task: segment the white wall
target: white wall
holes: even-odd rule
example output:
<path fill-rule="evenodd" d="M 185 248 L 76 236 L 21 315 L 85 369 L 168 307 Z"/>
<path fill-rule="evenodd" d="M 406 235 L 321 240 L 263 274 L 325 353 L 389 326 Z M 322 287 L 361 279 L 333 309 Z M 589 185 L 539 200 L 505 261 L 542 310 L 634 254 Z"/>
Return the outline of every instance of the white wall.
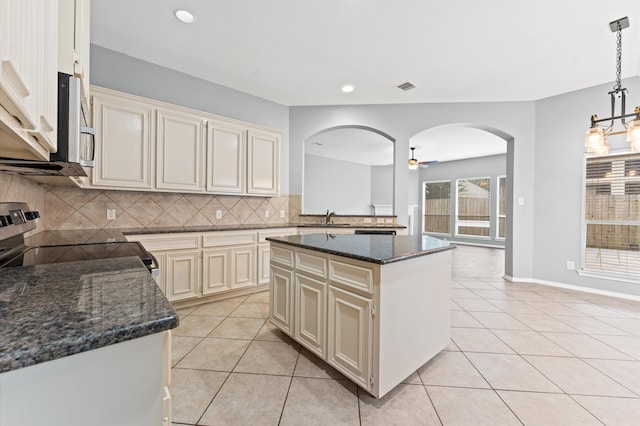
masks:
<path fill-rule="evenodd" d="M 384 204 L 393 205 L 393 193 L 394 169 L 393 165 L 388 165 L 384 166 L 371 166 L 371 204 Z"/>
<path fill-rule="evenodd" d="M 492 103 L 427 104 L 320 106 L 290 107 L 290 192 L 294 194 L 302 192 L 302 163 L 304 140 L 322 130 L 333 127 L 353 125 L 369 127 L 383 132 L 395 140 L 395 163 L 405 165 L 410 155 L 409 142 L 411 137 L 424 130 L 441 125 L 461 123 L 471 123 L 481 128 L 488 128 L 508 139 L 508 173 L 513 174 L 508 196 L 525 200 L 524 206 L 513 208 L 508 226 L 506 271 L 507 275 L 519 277 L 533 277 L 534 154 L 535 136 L 535 102 L 496 102 Z M 399 223 L 407 225 L 408 186 L 411 178 L 408 167 L 395 167 L 394 182 L 394 204 Z"/>
<path fill-rule="evenodd" d="M 535 227 L 533 261 L 534 277 L 539 280 L 577 285 L 601 290 L 640 295 L 640 285 L 579 276 L 575 271 L 567 270 L 566 263 L 569 259 L 581 265 L 581 226 L 583 187 L 584 135 L 590 123 L 589 118 L 593 113 L 603 118 L 610 116 L 610 106 L 608 94 L 613 84 L 607 84 L 536 101 L 535 192 L 534 223 Z M 632 109 L 640 100 L 640 76 L 622 81 L 631 94 L 628 108 Z M 611 144 L 628 148 L 624 136 L 608 138 Z"/>
<path fill-rule="evenodd" d="M 305 159 L 305 180 L 303 201 L 303 214 L 324 214 L 327 210 L 334 211 L 338 214 L 370 215 L 371 207 L 370 191 L 371 185 L 371 166 L 319 156 L 306 154 Z"/>

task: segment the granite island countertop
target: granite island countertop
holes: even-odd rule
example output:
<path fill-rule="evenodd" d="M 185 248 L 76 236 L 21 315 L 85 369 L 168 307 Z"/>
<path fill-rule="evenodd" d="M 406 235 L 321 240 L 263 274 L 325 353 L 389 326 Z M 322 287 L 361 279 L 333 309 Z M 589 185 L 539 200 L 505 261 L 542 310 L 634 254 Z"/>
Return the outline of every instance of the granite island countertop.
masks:
<path fill-rule="evenodd" d="M 10 371 L 175 328 L 179 321 L 178 316 L 138 257 L 124 257 L 101 260 L 74 262 L 5 268 L 0 269 L 0 373 Z"/>
<path fill-rule="evenodd" d="M 268 237 L 268 241 L 322 252 L 378 264 L 386 264 L 453 249 L 457 247 L 452 243 L 428 236 L 416 235 L 411 236 L 401 235 L 352 235 L 348 234 L 334 235 L 309 234 L 281 237 Z"/>

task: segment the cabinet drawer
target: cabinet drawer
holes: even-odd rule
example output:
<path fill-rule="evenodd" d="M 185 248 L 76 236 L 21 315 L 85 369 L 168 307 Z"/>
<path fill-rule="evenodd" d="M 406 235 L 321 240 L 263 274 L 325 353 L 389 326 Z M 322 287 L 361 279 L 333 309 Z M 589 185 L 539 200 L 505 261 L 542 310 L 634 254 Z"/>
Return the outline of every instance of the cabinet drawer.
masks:
<path fill-rule="evenodd" d="M 274 261 L 287 266 L 293 267 L 293 250 L 286 249 L 279 247 L 271 246 L 270 255 L 270 259 L 272 262 Z"/>
<path fill-rule="evenodd" d="M 258 231 L 258 239 L 259 243 L 263 243 L 268 242 L 265 238 L 270 237 L 282 236 L 297 235 L 297 228 L 293 227 L 291 228 L 283 228 L 273 229 L 262 231 Z"/>
<path fill-rule="evenodd" d="M 312 255 L 304 252 L 296 252 L 296 269 L 299 271 L 306 272 L 317 276 L 323 278 L 327 278 L 327 259 L 316 255 Z"/>
<path fill-rule="evenodd" d="M 257 243 L 257 233 L 254 231 L 242 231 L 240 232 L 213 232 L 204 234 L 202 243 L 204 247 L 208 247 L 232 245 L 253 244 Z"/>
<path fill-rule="evenodd" d="M 127 235 L 126 237 L 128 241 L 139 241 L 149 251 L 155 251 L 181 249 L 191 249 L 199 247 L 199 234 L 183 233 L 179 234 L 175 234 L 155 235 L 151 236 L 145 235 Z"/>
<path fill-rule="evenodd" d="M 341 262 L 334 260 L 329 260 L 329 279 L 334 283 L 340 284 L 347 288 L 361 291 L 369 294 L 373 294 L 374 278 L 374 271 L 370 268 Z"/>

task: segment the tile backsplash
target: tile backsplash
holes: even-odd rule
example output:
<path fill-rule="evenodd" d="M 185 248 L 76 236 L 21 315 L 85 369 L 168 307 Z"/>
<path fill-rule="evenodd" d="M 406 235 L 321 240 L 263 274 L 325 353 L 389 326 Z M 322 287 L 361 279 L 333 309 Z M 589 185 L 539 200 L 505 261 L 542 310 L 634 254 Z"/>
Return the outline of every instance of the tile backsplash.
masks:
<path fill-rule="evenodd" d="M 45 198 L 46 188 L 43 186 L 18 176 L 0 173 L 0 202 L 26 202 L 30 208 L 41 212 L 45 212 Z M 36 220 L 36 229 L 30 233 L 34 233 L 45 230 L 45 226 L 43 220 Z"/>
<path fill-rule="evenodd" d="M 289 220 L 289 197 L 285 195 L 271 198 L 216 195 L 99 190 L 91 190 L 60 186 L 49 186 L 44 196 L 46 209 L 45 226 L 47 230 L 160 227 L 256 224 L 287 224 Z M 107 209 L 116 209 L 116 220 L 107 220 Z M 223 216 L 216 220 L 216 213 L 219 209 Z M 284 218 L 279 214 L 284 210 Z"/>

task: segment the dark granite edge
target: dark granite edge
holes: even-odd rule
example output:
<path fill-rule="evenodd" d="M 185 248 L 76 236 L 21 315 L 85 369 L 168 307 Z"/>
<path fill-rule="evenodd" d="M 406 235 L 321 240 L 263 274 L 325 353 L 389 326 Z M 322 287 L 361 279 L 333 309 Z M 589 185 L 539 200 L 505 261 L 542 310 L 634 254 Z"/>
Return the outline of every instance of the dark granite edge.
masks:
<path fill-rule="evenodd" d="M 282 244 L 325 253 L 353 259 L 382 265 L 424 256 L 427 255 L 454 249 L 457 247 L 453 244 L 445 247 L 434 248 L 414 253 L 408 253 L 404 255 L 400 255 L 389 259 L 384 259 L 368 257 L 320 247 L 299 243 L 292 242 L 274 237 L 269 237 L 265 240 Z"/>
<path fill-rule="evenodd" d="M 41 346 L 17 350 L 6 353 L 0 358 L 0 373 L 7 372 L 72 355 L 104 347 L 172 329 L 179 325 L 179 317 L 175 310 L 173 315 L 142 323 L 132 324 L 98 333 L 89 334 L 84 336 L 58 340 Z"/>

